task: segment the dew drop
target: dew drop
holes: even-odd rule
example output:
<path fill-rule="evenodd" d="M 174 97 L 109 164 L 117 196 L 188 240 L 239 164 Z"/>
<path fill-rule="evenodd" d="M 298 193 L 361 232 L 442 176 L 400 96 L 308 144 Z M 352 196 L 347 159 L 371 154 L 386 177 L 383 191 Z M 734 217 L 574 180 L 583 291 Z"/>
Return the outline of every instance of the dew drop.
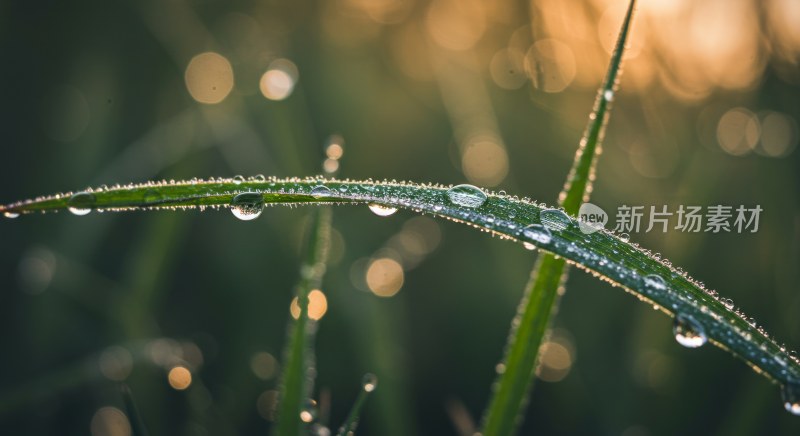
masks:
<path fill-rule="evenodd" d="M 324 197 L 328 197 L 332 195 L 332 194 L 331 190 L 327 187 L 322 185 L 320 185 L 313 188 L 310 193 L 313 197 L 319 198 Z"/>
<path fill-rule="evenodd" d="M 609 102 L 613 101 L 614 97 L 614 92 L 611 90 L 605 90 L 603 94 L 603 98 L 607 101 Z"/>
<path fill-rule="evenodd" d="M 536 248 L 536 246 L 535 245 L 528 242 L 523 242 L 523 245 L 525 249 L 530 250 L 535 250 Z"/>
<path fill-rule="evenodd" d="M 232 180 L 235 185 L 238 185 L 244 182 L 245 180 L 245 178 L 241 175 L 237 175 L 233 177 Z"/>
<path fill-rule="evenodd" d="M 252 220 L 260 216 L 264 207 L 264 200 L 262 194 L 254 192 L 249 192 L 236 195 L 233 199 L 231 205 L 231 211 L 236 218 L 247 221 Z"/>
<path fill-rule="evenodd" d="M 570 226 L 571 222 L 570 218 L 562 211 L 558 209 L 545 209 L 540 214 L 540 220 L 543 225 L 549 229 L 555 231 L 559 231 L 567 229 Z"/>
<path fill-rule="evenodd" d="M 370 203 L 368 206 L 371 211 L 375 214 L 382 217 L 393 215 L 398 209 L 394 207 L 386 206 L 381 204 L 375 203 Z"/>
<path fill-rule="evenodd" d="M 782 386 L 781 394 L 784 405 L 787 411 L 795 415 L 800 416 L 800 384 L 796 383 L 791 383 L 786 385 Z"/>
<path fill-rule="evenodd" d="M 367 392 L 371 392 L 375 390 L 377 386 L 377 378 L 373 373 L 368 373 L 363 376 L 362 381 L 362 385 L 363 389 Z"/>
<path fill-rule="evenodd" d="M 448 197 L 452 203 L 461 206 L 471 208 L 477 208 L 484 204 L 487 198 L 486 195 L 480 188 L 467 184 L 462 184 L 450 188 L 447 192 Z"/>
<path fill-rule="evenodd" d="M 11 219 L 19 217 L 19 213 L 12 212 L 8 211 L 6 211 L 2 214 L 7 218 L 9 218 Z"/>
<path fill-rule="evenodd" d="M 673 332 L 678 343 L 683 346 L 689 348 L 696 348 L 703 345 L 707 342 L 707 338 L 704 327 L 692 317 L 688 315 L 679 314 L 674 318 L 673 328 Z"/>
<path fill-rule="evenodd" d="M 667 286 L 665 280 L 660 276 L 654 274 L 648 275 L 644 277 L 644 282 L 645 286 L 653 289 L 661 291 L 662 290 L 666 290 Z"/>
<path fill-rule="evenodd" d="M 82 216 L 90 213 L 96 201 L 96 197 L 92 194 L 87 192 L 79 192 L 72 195 L 67 202 L 68 209 L 73 215 Z"/>
<path fill-rule="evenodd" d="M 552 235 L 548 228 L 540 224 L 531 224 L 523 229 L 523 236 L 528 239 L 544 244 L 549 244 L 552 240 Z"/>
<path fill-rule="evenodd" d="M 629 242 L 630 240 L 630 234 L 626 233 L 621 233 L 618 235 L 621 241 L 622 240 L 624 242 Z"/>
<path fill-rule="evenodd" d="M 719 300 L 727 309 L 732 310 L 734 309 L 734 303 L 731 299 L 727 298 L 723 298 Z"/>

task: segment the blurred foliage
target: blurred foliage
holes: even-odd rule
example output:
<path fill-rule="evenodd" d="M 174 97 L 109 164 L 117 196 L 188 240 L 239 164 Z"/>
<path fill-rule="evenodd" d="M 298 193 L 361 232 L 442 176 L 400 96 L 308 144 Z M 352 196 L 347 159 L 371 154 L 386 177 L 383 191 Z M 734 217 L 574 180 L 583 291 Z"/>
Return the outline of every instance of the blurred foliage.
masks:
<path fill-rule="evenodd" d="M 150 179 L 266 174 L 280 176 L 316 174 L 329 136 L 338 133 L 345 139 L 341 176 L 478 184 L 552 203 L 569 167 L 624 8 L 624 2 L 535 0 L 531 2 L 346 0 L 319 2 L 149 0 L 120 2 L 5 2 L 0 5 L 0 38 L 4 159 L 0 179 L 0 202 L 56 191 Z M 1 260 L 0 431 L 5 434 L 99 434 L 126 409 L 115 380 L 124 377 L 150 434 L 266 434 L 272 390 L 276 389 L 275 359 L 283 348 L 307 210 L 269 209 L 255 222 L 240 222 L 226 212 L 29 217 L 0 221 Z M 800 113 L 800 38 L 795 1 L 641 1 L 624 78 L 600 162 L 592 201 L 611 212 L 621 205 L 759 205 L 764 209 L 758 233 L 637 233 L 631 239 L 659 252 L 735 302 L 791 348 L 800 348 L 800 219 L 797 136 Z M 332 260 L 323 288 L 329 302 L 317 336 L 317 395 L 333 425 L 346 419 L 365 372 L 375 372 L 382 384 L 365 407 L 359 429 L 364 434 L 452 434 L 478 416 L 485 405 L 509 325 L 533 260 L 529 251 L 449 223 L 432 224 L 402 212 L 381 220 L 364 208 L 335 209 Z M 800 422 L 782 409 L 776 389 L 717 349 L 687 350 L 673 342 L 669 320 L 585 274 L 575 273 L 556 319 L 557 337 L 574 362 L 562 381 L 539 383 L 526 415 L 543 434 L 797 434 Z M 372 296 L 363 277 L 371 258 L 390 258 L 404 254 L 402 289 L 390 299 Z M 178 363 L 193 369 L 191 385 L 180 392 L 168 384 L 167 371 Z M 416 233 L 432 244 L 412 258 L 403 243 Z"/>

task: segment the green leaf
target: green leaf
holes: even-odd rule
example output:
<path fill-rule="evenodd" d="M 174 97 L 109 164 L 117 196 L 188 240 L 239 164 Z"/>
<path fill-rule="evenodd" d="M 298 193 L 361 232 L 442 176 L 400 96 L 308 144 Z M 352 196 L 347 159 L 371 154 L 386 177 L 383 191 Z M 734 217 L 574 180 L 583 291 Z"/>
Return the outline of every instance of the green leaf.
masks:
<path fill-rule="evenodd" d="M 346 420 L 337 432 L 337 436 L 349 436 L 353 434 L 357 426 L 361 411 L 365 403 L 367 398 L 377 387 L 377 378 L 372 374 L 365 374 L 362 380 L 362 387 L 350 412 Z"/>
<path fill-rule="evenodd" d="M 551 317 L 557 309 L 560 289 L 564 289 L 569 270 L 564 261 L 544 253 L 534 266 L 509 334 L 502 366 L 505 370 L 498 374 L 489 403 L 484 414 L 482 433 L 487 436 L 513 434 L 519 423 L 519 418 L 533 384 L 539 351 L 550 324 Z M 559 196 L 559 203 L 567 214 L 577 215 L 581 204 L 589 200 L 595 175 L 596 160 L 600 154 L 602 141 L 619 78 L 625 46 L 630 29 L 635 2 L 631 0 L 604 80 L 598 92 L 588 124 L 581 140 L 563 190 Z"/>
<path fill-rule="evenodd" d="M 691 317 L 704 329 L 709 341 L 732 353 L 771 381 L 783 385 L 800 384 L 800 360 L 791 355 L 744 315 L 681 271 L 664 260 L 657 259 L 647 251 L 621 239 L 605 229 L 586 235 L 579 228 L 579 221 L 570 216 L 562 226 L 544 226 L 541 217 L 543 210 L 548 217 L 556 210 L 527 199 L 489 193 L 485 201 L 478 207 L 462 206 L 451 201 L 447 187 L 406 183 L 338 181 L 319 178 L 297 179 L 273 179 L 239 182 L 229 179 L 172 183 L 147 183 L 92 191 L 91 211 L 113 211 L 155 209 L 228 208 L 236 195 L 246 192 L 258 193 L 267 205 L 336 204 L 364 205 L 375 203 L 429 214 L 472 226 L 506 239 L 532 244 L 544 251 L 551 253 L 613 285 L 621 288 L 670 315 L 680 314 Z M 59 194 L 16 203 L 0 207 L 0 213 L 13 215 L 62 210 L 66 210 L 73 194 Z M 534 229 L 527 227 L 533 224 L 543 225 Z"/>

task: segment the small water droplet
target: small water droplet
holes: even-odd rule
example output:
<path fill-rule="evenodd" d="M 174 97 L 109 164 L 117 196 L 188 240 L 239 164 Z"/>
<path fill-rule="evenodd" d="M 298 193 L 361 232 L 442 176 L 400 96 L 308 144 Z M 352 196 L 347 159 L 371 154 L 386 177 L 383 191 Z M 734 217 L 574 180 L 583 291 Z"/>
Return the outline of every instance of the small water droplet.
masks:
<path fill-rule="evenodd" d="M 19 213 L 12 212 L 8 211 L 6 211 L 2 214 L 7 218 L 9 218 L 11 219 L 19 217 Z"/>
<path fill-rule="evenodd" d="M 645 286 L 653 289 L 660 290 L 665 290 L 667 287 L 665 280 L 659 275 L 651 274 L 653 275 L 648 275 L 644 277 L 644 282 Z"/>
<path fill-rule="evenodd" d="M 96 197 L 92 194 L 87 192 L 79 192 L 72 195 L 67 202 L 68 209 L 73 215 L 82 216 L 90 213 L 96 201 Z"/>
<path fill-rule="evenodd" d="M 621 233 L 618 235 L 621 241 L 628 242 L 630 241 L 630 234 L 626 233 Z"/>
<path fill-rule="evenodd" d="M 530 250 L 535 250 L 536 248 L 536 246 L 535 245 L 528 242 L 523 242 L 523 245 L 525 249 Z"/>
<path fill-rule="evenodd" d="M 234 216 L 241 220 L 252 220 L 261 215 L 264 207 L 264 200 L 262 194 L 254 192 L 249 192 L 236 195 L 233 199 L 231 205 L 231 210 Z"/>
<path fill-rule="evenodd" d="M 526 226 L 523 230 L 523 236 L 528 239 L 544 244 L 549 244 L 552 240 L 552 233 L 544 226 L 540 224 L 533 224 Z"/>
<path fill-rule="evenodd" d="M 316 198 L 324 197 L 328 197 L 332 195 L 332 194 L 331 190 L 327 187 L 323 185 L 320 185 L 313 188 L 310 193 L 313 197 L 318 197 Z"/>
<path fill-rule="evenodd" d="M 398 210 L 397 208 L 376 203 L 370 203 L 368 206 L 371 211 L 375 214 L 379 216 L 384 217 L 392 215 Z"/>
<path fill-rule="evenodd" d="M 611 90 L 605 90 L 603 94 L 603 98 L 607 101 L 609 102 L 613 101 L 614 97 L 614 92 Z"/>
<path fill-rule="evenodd" d="M 307 423 L 311 423 L 315 420 L 317 416 L 317 412 L 316 401 L 312 399 L 308 399 L 300 413 L 300 418 L 303 422 Z"/>
<path fill-rule="evenodd" d="M 674 318 L 673 328 L 673 332 L 678 343 L 683 346 L 689 348 L 696 348 L 703 345 L 707 342 L 707 338 L 704 327 L 692 317 L 688 315 L 679 314 Z"/>
<path fill-rule="evenodd" d="M 480 188 L 467 184 L 461 184 L 451 188 L 446 192 L 450 201 L 457 205 L 470 208 L 477 208 L 484 204 L 487 198 L 486 195 Z"/>
<path fill-rule="evenodd" d="M 567 229 L 571 224 L 570 218 L 562 211 L 558 209 L 547 209 L 540 212 L 540 222 L 549 229 L 555 231 L 559 231 Z"/>
<path fill-rule="evenodd" d="M 734 303 L 731 299 L 727 298 L 723 298 L 719 300 L 727 309 L 732 310 L 734 309 Z"/>
<path fill-rule="evenodd" d="M 375 390 L 377 386 L 377 378 L 373 373 L 368 373 L 363 376 L 362 381 L 362 385 L 363 389 L 367 392 L 371 392 Z"/>
<path fill-rule="evenodd" d="M 245 180 L 245 178 L 241 175 L 237 175 L 233 177 L 232 180 L 235 185 L 238 185 L 244 182 Z"/>
<path fill-rule="evenodd" d="M 266 181 L 266 177 L 262 174 L 258 174 L 254 176 L 251 179 L 256 182 L 264 182 Z"/>
<path fill-rule="evenodd" d="M 796 383 L 791 383 L 783 386 L 781 392 L 783 402 L 785 407 L 787 411 L 795 415 L 800 416 L 800 384 Z"/>

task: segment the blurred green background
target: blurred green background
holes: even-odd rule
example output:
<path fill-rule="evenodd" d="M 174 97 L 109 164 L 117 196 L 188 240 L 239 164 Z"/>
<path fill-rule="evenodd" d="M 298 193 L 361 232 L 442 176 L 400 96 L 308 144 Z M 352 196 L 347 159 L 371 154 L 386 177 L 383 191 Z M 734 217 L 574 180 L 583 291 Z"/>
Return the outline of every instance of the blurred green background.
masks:
<path fill-rule="evenodd" d="M 182 0 L 0 2 L 0 35 L 3 151 L 0 202 L 100 185 L 160 179 L 244 175 L 304 176 L 318 174 L 329 142 L 344 143 L 341 177 L 474 184 L 554 204 L 571 162 L 624 11 L 625 1 L 337 0 L 312 2 Z M 210 435 L 267 434 L 308 209 L 269 208 L 257 221 L 241 222 L 226 212 L 148 213 L 30 216 L 0 222 L 0 328 L 0 434 L 130 434 L 117 382 L 127 382 L 150 434 Z M 758 233 L 635 232 L 631 239 L 661 254 L 742 308 L 789 348 L 800 348 L 800 189 L 797 121 L 800 117 L 800 9 L 794 0 L 641 0 L 620 92 L 616 97 L 592 201 L 612 213 L 621 205 L 722 205 L 763 207 Z M 366 208 L 335 208 L 332 261 L 323 288 L 328 308 L 318 326 L 316 399 L 334 431 L 346 416 L 366 371 L 376 373 L 380 384 L 366 406 L 359 433 L 376 435 L 459 434 L 480 418 L 535 253 L 456 224 L 415 217 L 410 211 L 379 219 Z M 690 351 L 673 341 L 670 319 L 581 271 L 573 271 L 522 430 L 523 434 L 669 435 L 674 434 L 800 434 L 800 419 L 784 412 L 777 388 L 714 346 Z M 191 370 L 191 383 L 184 391 L 171 388 L 167 373 L 175 366 Z M 172 384 L 187 384 L 173 372 Z"/>

